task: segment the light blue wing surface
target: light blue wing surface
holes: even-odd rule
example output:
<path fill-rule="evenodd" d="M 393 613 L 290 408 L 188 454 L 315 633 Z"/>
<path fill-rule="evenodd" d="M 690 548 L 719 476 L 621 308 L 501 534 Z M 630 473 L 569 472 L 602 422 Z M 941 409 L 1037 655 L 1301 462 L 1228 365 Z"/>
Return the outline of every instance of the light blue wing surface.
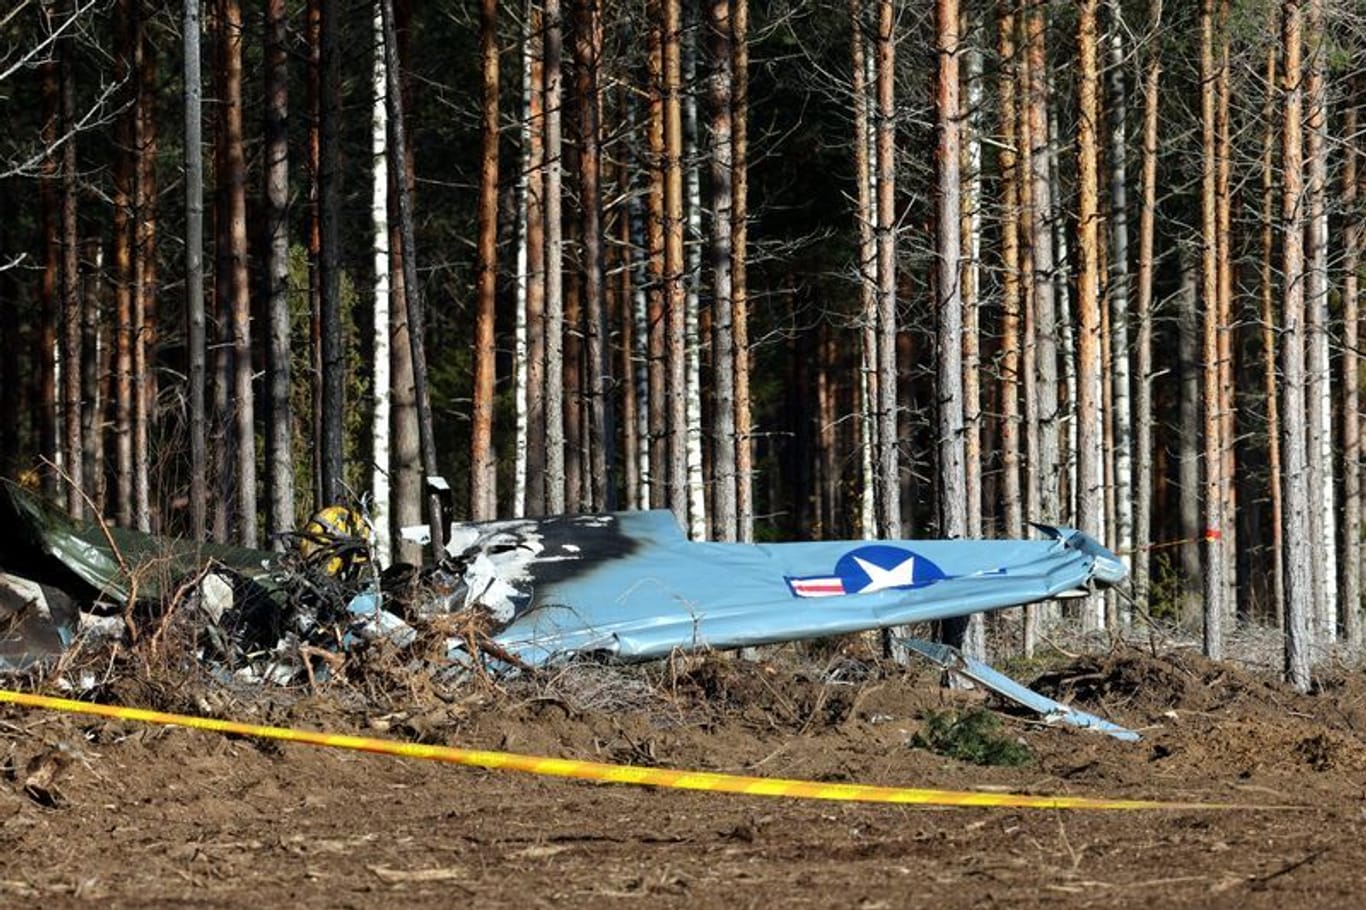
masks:
<path fill-rule="evenodd" d="M 511 619 L 494 637 L 498 644 L 532 666 L 575 654 L 597 653 L 625 660 L 655 659 L 677 650 L 724 649 L 828 636 L 953 617 L 1029 603 L 1121 581 L 1127 572 L 1118 557 L 1080 531 L 1038 526 L 1045 540 L 950 540 L 854 541 L 752 544 L 688 542 L 671 512 L 657 510 L 459 525 L 454 528 L 452 550 L 485 561 L 484 573 L 467 572 L 474 598 L 481 583 L 508 606 Z"/>

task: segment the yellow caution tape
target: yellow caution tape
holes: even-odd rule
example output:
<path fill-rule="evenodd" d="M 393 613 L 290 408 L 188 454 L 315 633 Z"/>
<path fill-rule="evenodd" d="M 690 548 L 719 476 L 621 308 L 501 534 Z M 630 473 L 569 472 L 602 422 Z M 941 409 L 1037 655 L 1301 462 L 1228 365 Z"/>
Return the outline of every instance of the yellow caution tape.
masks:
<path fill-rule="evenodd" d="M 1251 808 L 1220 804 L 1013 794 L 829 783 L 649 767 L 641 767 L 392 741 L 377 738 L 259 725 L 134 708 L 98 704 L 0 689 L 0 702 L 36 708 L 232 734 L 486 768 L 603 782 L 778 797 L 918 805 L 1110 810 L 1141 809 L 1218 809 Z"/>

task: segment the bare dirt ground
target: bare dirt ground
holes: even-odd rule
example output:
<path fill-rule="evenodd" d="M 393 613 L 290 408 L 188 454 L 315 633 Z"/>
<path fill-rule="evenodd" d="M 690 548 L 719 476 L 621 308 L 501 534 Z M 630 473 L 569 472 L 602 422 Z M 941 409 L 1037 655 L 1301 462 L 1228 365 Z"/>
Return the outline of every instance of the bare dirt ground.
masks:
<path fill-rule="evenodd" d="M 928 713 L 982 701 L 981 693 L 944 691 L 931 671 L 904 671 L 789 648 L 759 663 L 714 657 L 634 669 L 583 666 L 547 679 L 473 688 L 441 699 L 416 684 L 400 695 L 339 686 L 311 695 L 277 690 L 235 693 L 129 682 L 103 692 L 100 699 L 270 723 L 548 755 L 790 777 L 914 786 L 1296 806 L 1289 810 L 1090 812 L 1048 810 L 907 808 L 729 796 L 581 783 L 7 708 L 0 711 L 0 907 L 300 907 L 365 908 L 473 906 L 848 907 L 1361 907 L 1366 868 L 1361 845 L 1366 809 L 1366 677 L 1342 674 L 1308 697 L 1231 665 L 1213 665 L 1186 651 L 1125 651 L 1071 661 L 1039 682 L 1041 688 L 1145 732 L 1140 745 L 1043 725 L 1003 710 L 1004 730 L 1027 745 L 1034 758 L 1021 768 L 979 767 L 908 745 Z"/>

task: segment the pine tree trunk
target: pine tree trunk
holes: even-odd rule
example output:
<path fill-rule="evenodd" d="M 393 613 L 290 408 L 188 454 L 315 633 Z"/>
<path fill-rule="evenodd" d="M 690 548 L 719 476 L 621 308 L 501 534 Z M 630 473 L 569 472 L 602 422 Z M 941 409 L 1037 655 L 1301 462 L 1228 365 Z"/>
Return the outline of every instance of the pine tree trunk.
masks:
<path fill-rule="evenodd" d="M 185 0 L 182 39 L 184 58 L 185 111 L 184 128 L 186 220 L 186 309 L 189 385 L 189 430 L 191 458 L 189 502 L 192 539 L 203 540 L 206 536 L 208 491 L 207 478 L 205 392 L 206 380 L 206 345 L 203 260 L 203 198 L 202 119 L 200 49 L 200 0 Z"/>
<path fill-rule="evenodd" d="M 1275 194 L 1276 187 L 1275 152 L 1277 129 L 1275 116 L 1278 98 L 1277 61 L 1278 47 L 1268 46 L 1265 71 L 1266 97 L 1263 113 L 1265 125 L 1261 163 L 1261 251 L 1260 274 L 1262 345 L 1266 426 L 1268 491 L 1271 508 L 1271 525 L 1273 576 L 1273 609 L 1278 627 L 1283 628 L 1286 599 L 1281 448 L 1281 430 L 1279 410 L 1280 389 L 1276 368 L 1277 354 L 1275 297 L 1278 291 L 1274 283 L 1275 229 L 1276 225 Z"/>
<path fill-rule="evenodd" d="M 59 372 L 60 356 L 58 326 L 60 322 L 59 278 L 60 266 L 60 194 L 55 191 L 58 184 L 59 166 L 56 154 L 58 136 L 61 132 L 60 107 L 60 71 L 55 56 L 40 65 L 40 94 L 43 118 L 41 137 L 45 153 L 40 166 L 39 194 L 40 230 L 44 254 L 43 270 L 39 288 L 40 306 L 40 321 L 36 339 L 37 383 L 35 398 L 38 402 L 38 452 L 50 464 L 57 464 L 61 457 L 61 427 L 59 417 Z M 59 488 L 56 472 L 44 471 L 43 487 L 45 494 L 55 499 Z"/>
<path fill-rule="evenodd" d="M 668 449 L 667 480 L 669 506 L 686 522 L 688 512 L 687 487 L 686 334 L 682 148 L 680 6 L 678 0 L 663 0 L 662 75 L 664 142 L 664 255 L 663 278 L 667 336 L 666 340 Z"/>
<path fill-rule="evenodd" d="M 1216 225 L 1218 240 L 1218 323 L 1221 327 L 1218 338 L 1218 373 L 1221 407 L 1221 472 L 1223 525 L 1220 538 L 1222 544 L 1225 588 L 1221 601 L 1225 628 L 1232 628 L 1236 622 L 1238 591 L 1238 528 L 1236 494 L 1236 402 L 1233 354 L 1238 326 L 1232 315 L 1234 290 L 1232 239 L 1232 199 L 1231 182 L 1232 158 L 1230 128 L 1230 40 L 1228 28 L 1229 0 L 1219 0 L 1218 21 L 1220 52 L 1216 82 Z"/>
<path fill-rule="evenodd" d="M 1080 72 L 1078 138 L 1078 306 L 1077 369 L 1079 386 L 1076 412 L 1078 449 L 1077 521 L 1080 527 L 1095 533 L 1104 527 L 1103 508 L 1103 450 L 1101 434 L 1102 404 L 1101 320 L 1099 222 L 1099 183 L 1097 129 L 1099 117 L 1099 92 L 1097 22 L 1098 0 L 1083 0 L 1079 8 L 1078 49 Z M 1087 597 L 1082 606 L 1082 623 L 1084 631 L 1094 631 L 1104 627 L 1103 599 Z"/>
<path fill-rule="evenodd" d="M 562 20 L 559 0 L 547 0 L 544 7 L 544 192 L 543 203 L 545 247 L 545 384 L 546 510 L 552 514 L 564 513 L 566 500 L 564 390 L 564 325 L 562 207 Z"/>
<path fill-rule="evenodd" d="M 545 176 L 544 131 L 544 64 L 542 18 L 539 6 L 528 0 L 527 10 L 526 77 L 526 121 L 522 129 L 526 151 L 526 209 L 523 223 L 527 249 L 526 288 L 527 353 L 526 360 L 527 412 L 526 514 L 531 516 L 545 515 L 547 453 L 545 380 L 547 327 L 545 319 L 545 227 L 544 204 Z"/>
<path fill-rule="evenodd" d="M 1359 325 L 1360 313 L 1360 279 L 1358 273 L 1366 225 L 1363 221 L 1359 180 L 1366 176 L 1359 166 L 1359 150 L 1349 142 L 1343 153 L 1341 177 L 1341 201 L 1345 219 L 1343 247 L 1343 343 L 1341 370 L 1343 394 L 1342 411 L 1343 478 L 1344 496 L 1343 527 L 1342 603 L 1343 635 L 1350 654 L 1358 654 L 1362 644 L 1361 598 L 1361 552 L 1362 519 Z M 1350 79 L 1342 132 L 1347 136 L 1357 136 L 1363 76 L 1359 72 Z"/>
<path fill-rule="evenodd" d="M 1032 256 L 1032 269 L 1024 273 L 1032 276 L 1034 383 L 1034 413 L 1036 417 L 1038 446 L 1031 454 L 1030 472 L 1040 485 L 1036 508 L 1029 509 L 1032 520 L 1059 521 L 1063 516 L 1059 480 L 1063 464 L 1060 457 L 1057 361 L 1058 332 L 1054 277 L 1054 244 L 1049 222 L 1053 207 L 1049 167 L 1048 108 L 1048 75 L 1046 63 L 1046 21 L 1041 7 L 1031 7 L 1026 15 L 1028 66 L 1028 126 L 1030 171 L 1029 244 Z"/>
<path fill-rule="evenodd" d="M 267 436 L 268 484 L 267 528 L 272 541 L 280 545 L 278 535 L 294 527 L 296 521 L 295 510 L 291 391 L 292 386 L 289 296 L 289 209 L 287 12 L 285 0 L 268 0 L 266 11 L 266 219 L 269 238 L 266 255 L 268 345 L 267 358 L 269 430 Z M 383 343 L 385 359 L 383 381 L 377 368 L 375 388 L 387 402 L 388 387 L 387 354 L 387 319 L 376 323 L 376 365 L 380 362 L 379 346 Z M 376 522 L 381 521 L 380 506 L 387 507 L 387 495 L 382 504 L 376 491 Z M 382 560 L 388 562 L 387 527 L 382 542 Z M 387 286 L 381 303 L 387 312 Z M 381 169 L 378 181 L 388 188 Z M 387 269 L 377 264 L 383 271 L 387 285 Z M 383 243 L 387 255 L 387 237 Z"/>
<path fill-rule="evenodd" d="M 877 414 L 879 505 L 879 523 L 882 536 L 893 538 L 901 537 L 900 473 L 898 459 L 896 264 L 895 157 L 895 13 L 893 0 L 877 0 L 878 19 L 875 38 L 876 108 L 876 159 L 875 163 L 877 272 L 878 356 L 876 368 L 878 397 Z"/>
<path fill-rule="evenodd" d="M 131 306 L 134 220 L 132 216 L 132 191 L 136 154 L 133 148 L 135 105 L 120 116 L 116 130 L 116 140 L 120 146 L 114 170 L 114 190 L 112 220 L 112 259 L 115 331 L 114 338 L 114 489 L 115 517 L 121 527 L 133 526 L 132 473 L 132 358 L 133 332 Z M 121 39 L 123 50 L 119 58 L 118 77 L 126 81 L 131 78 L 136 38 L 132 0 L 120 0 L 119 13 L 122 23 Z"/>
<path fill-rule="evenodd" d="M 1019 406 L 1020 385 L 1021 273 L 1019 238 L 1019 130 L 1017 110 L 1017 80 L 1015 0 L 999 0 L 997 20 L 1000 67 L 999 88 L 1000 134 L 999 159 L 1001 206 L 1001 283 L 1002 305 L 1000 380 L 1000 423 L 1002 512 L 1006 539 L 1018 539 L 1023 536 L 1023 518 L 1020 479 L 1020 429 Z"/>
<path fill-rule="evenodd" d="M 1134 408 L 1135 457 L 1134 464 L 1134 574 L 1133 589 L 1137 605 L 1144 611 L 1149 610 L 1151 564 L 1153 480 L 1153 419 L 1152 372 L 1155 259 L 1154 255 L 1158 138 L 1158 112 L 1161 65 L 1160 34 L 1163 0 L 1149 0 L 1149 46 L 1145 68 L 1143 99 L 1143 126 L 1136 304 L 1137 337 L 1134 355 L 1136 376 Z"/>
<path fill-rule="evenodd" d="M 754 518 L 752 417 L 750 391 L 750 366 L 747 265 L 748 207 L 748 147 L 749 23 L 748 0 L 732 0 L 732 60 L 731 117 L 732 172 L 731 287 L 732 307 L 731 324 L 733 337 L 735 388 L 735 459 L 737 536 L 739 540 L 748 542 L 754 539 Z"/>
<path fill-rule="evenodd" d="M 1284 444 L 1285 578 L 1286 594 L 1285 625 L 1286 671 L 1287 681 L 1301 692 L 1308 692 L 1311 682 L 1311 664 L 1315 654 L 1314 621 L 1315 612 L 1309 513 L 1312 507 L 1307 480 L 1305 369 L 1305 301 L 1303 149 L 1302 144 L 1303 90 L 1301 75 L 1302 10 L 1300 0 L 1282 0 L 1282 89 L 1284 94 L 1282 140 L 1282 266 L 1284 310 L 1281 335 L 1284 400 L 1283 421 Z"/>
<path fill-rule="evenodd" d="M 580 204 L 582 209 L 584 294 L 588 399 L 588 414 L 592 504 L 595 509 L 610 511 L 616 509 L 616 482 L 615 421 L 611 398 L 612 380 L 603 251 L 602 146 L 601 73 L 603 46 L 600 0 L 580 0 L 576 47 L 580 128 Z"/>
<path fill-rule="evenodd" d="M 474 385 L 472 393 L 471 425 L 470 514 L 473 521 L 490 520 L 496 517 L 496 464 L 492 438 L 495 385 L 495 345 L 494 332 L 497 268 L 497 236 L 499 63 L 497 37 L 497 0 L 480 0 L 480 33 L 482 85 L 480 170 L 477 219 L 477 246 L 476 309 L 474 331 Z"/>
<path fill-rule="evenodd" d="M 61 466 L 65 474 L 67 509 L 71 516 L 79 520 L 86 516 L 84 494 L 83 460 L 81 456 L 81 359 L 82 303 L 79 291 L 77 144 L 75 134 L 75 38 L 68 37 L 59 42 L 61 135 L 69 137 L 62 145 L 60 173 L 60 221 L 61 249 L 59 279 L 62 319 L 60 358 L 62 433 L 63 440 Z"/>
<path fill-rule="evenodd" d="M 1214 41 L 1214 0 L 1201 0 L 1201 71 L 1202 151 L 1201 232 L 1202 239 L 1201 296 L 1204 310 L 1203 355 L 1204 429 L 1204 555 L 1204 653 L 1213 660 L 1222 660 L 1225 581 L 1224 550 L 1220 535 L 1224 529 L 1222 460 L 1223 456 L 1218 340 L 1222 327 L 1219 322 L 1219 286 L 1218 277 L 1219 243 L 1216 210 L 1216 151 Z"/>

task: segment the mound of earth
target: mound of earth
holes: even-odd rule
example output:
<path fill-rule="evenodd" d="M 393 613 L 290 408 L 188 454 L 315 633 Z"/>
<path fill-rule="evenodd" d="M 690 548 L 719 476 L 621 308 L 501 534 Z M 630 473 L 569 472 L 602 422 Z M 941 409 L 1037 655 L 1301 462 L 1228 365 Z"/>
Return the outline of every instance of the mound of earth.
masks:
<path fill-rule="evenodd" d="M 1121 813 L 855 805 L 598 785 L 7 708 L 0 710 L 0 906 L 302 906 L 363 908 L 518 905 L 733 907 L 759 906 L 1122 907 L 1357 907 L 1364 877 L 1355 845 L 1362 828 L 1366 680 L 1343 673 L 1305 697 L 1255 673 L 1181 652 L 1122 651 L 1072 660 L 1037 677 L 1038 689 L 1143 732 L 1138 745 L 1044 724 L 976 692 L 942 688 L 937 673 L 787 647 L 754 662 L 715 655 L 625 668 L 586 664 L 504 684 L 476 680 L 458 689 L 399 674 L 353 677 L 312 690 L 234 689 L 197 680 L 149 680 L 134 673 L 101 691 L 100 699 L 234 719 L 523 753 L 826 781 L 1236 804 L 1236 809 L 1177 809 Z M 984 709 L 1001 717 L 1000 733 L 1026 745 L 1033 758 L 1022 767 L 979 767 L 910 745 L 931 714 Z"/>

